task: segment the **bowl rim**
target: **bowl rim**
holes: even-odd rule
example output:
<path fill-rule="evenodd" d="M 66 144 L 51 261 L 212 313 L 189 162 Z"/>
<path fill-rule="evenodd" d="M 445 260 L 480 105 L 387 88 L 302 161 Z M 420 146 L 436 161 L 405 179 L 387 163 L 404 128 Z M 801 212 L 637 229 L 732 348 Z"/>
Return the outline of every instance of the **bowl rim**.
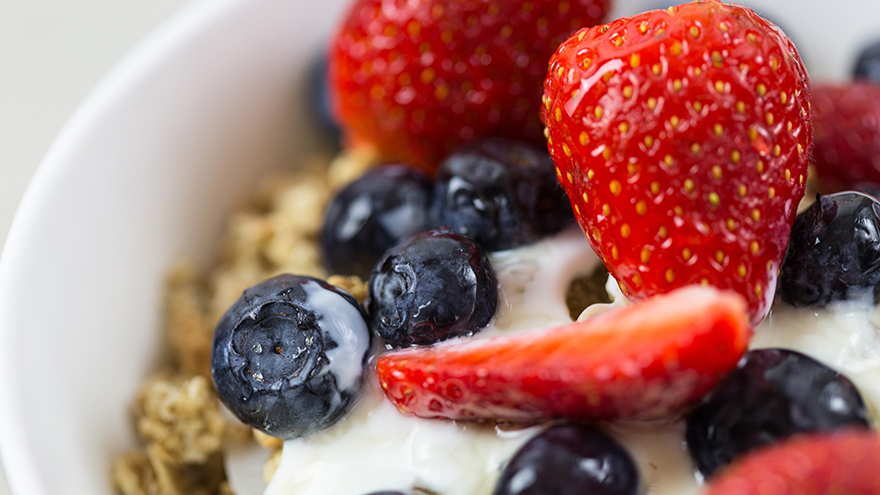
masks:
<path fill-rule="evenodd" d="M 7 238 L 0 257 L 0 397 L 17 397 L 16 371 L 10 359 L 4 359 L 12 350 L 11 340 L 14 330 L 8 323 L 8 314 L 13 311 L 17 282 L 29 276 L 23 268 L 29 252 L 28 245 L 34 235 L 35 220 L 41 215 L 41 206 L 51 199 L 51 192 L 60 186 L 59 181 L 73 165 L 67 158 L 70 154 L 111 111 L 120 101 L 129 95 L 144 76 L 158 69 L 178 50 L 222 18 L 226 17 L 240 6 L 254 0 L 193 0 L 182 7 L 131 49 L 100 81 L 71 115 L 49 147 L 28 184 L 13 218 Z M 0 462 L 11 494 L 49 495 L 36 467 L 38 463 L 20 425 L 24 423 L 24 413 L 19 404 L 9 400 L 0 400 Z"/>

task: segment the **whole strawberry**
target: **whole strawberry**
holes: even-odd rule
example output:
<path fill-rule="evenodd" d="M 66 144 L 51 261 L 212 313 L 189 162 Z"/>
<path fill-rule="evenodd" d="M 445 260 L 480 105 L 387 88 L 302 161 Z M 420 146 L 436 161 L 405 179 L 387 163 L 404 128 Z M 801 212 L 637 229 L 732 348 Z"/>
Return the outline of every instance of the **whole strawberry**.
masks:
<path fill-rule="evenodd" d="M 548 129 L 548 146 L 582 229 L 626 294 L 637 301 L 687 284 L 702 283 L 735 290 L 747 298 L 753 325 L 768 312 L 775 288 L 775 278 L 783 256 L 798 203 L 803 194 L 811 136 L 807 74 L 793 45 L 780 30 L 748 9 L 711 0 L 646 13 L 583 30 L 562 44 L 551 60 L 541 115 Z"/>
<path fill-rule="evenodd" d="M 549 58 L 560 43 L 578 28 L 601 21 L 608 9 L 608 0 L 355 0 L 331 45 L 329 75 L 335 110 L 350 145 L 367 144 L 377 149 L 382 158 L 412 163 L 431 171 L 447 153 L 472 137 L 501 136 L 543 143 L 539 111 L 542 86 Z"/>
<path fill-rule="evenodd" d="M 880 186 L 880 85 L 872 82 L 856 82 L 844 84 L 832 84 L 817 86 L 812 90 L 813 112 L 815 127 L 813 154 L 816 171 L 824 189 L 831 193 L 869 183 Z"/>

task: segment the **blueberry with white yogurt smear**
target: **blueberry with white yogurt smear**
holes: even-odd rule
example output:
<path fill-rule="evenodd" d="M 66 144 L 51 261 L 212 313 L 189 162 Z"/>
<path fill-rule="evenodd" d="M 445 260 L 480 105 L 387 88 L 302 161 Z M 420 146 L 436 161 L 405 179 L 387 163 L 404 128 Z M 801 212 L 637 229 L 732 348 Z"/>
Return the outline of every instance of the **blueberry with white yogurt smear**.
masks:
<path fill-rule="evenodd" d="M 361 393 L 365 366 L 371 349 L 371 337 L 361 309 L 356 300 L 346 292 L 314 278 L 286 274 L 274 277 L 246 290 L 224 315 L 215 329 L 212 347 L 212 375 L 221 401 L 244 423 L 275 437 L 286 439 L 307 435 L 331 426 L 347 413 Z"/>
<path fill-rule="evenodd" d="M 828 431 L 844 428 L 867 428 L 870 424 L 870 415 L 859 392 L 850 380 L 836 371 L 809 357 L 794 351 L 779 349 L 757 349 L 749 352 L 736 370 L 727 377 L 708 400 L 694 410 L 687 418 L 686 436 L 688 448 L 699 470 L 708 477 L 739 456 L 755 448 L 771 444 L 798 433 Z"/>
<path fill-rule="evenodd" d="M 636 495 L 639 487 L 639 475 L 632 458 L 621 445 L 604 433 L 592 427 L 583 425 L 563 425 L 552 427 L 527 442 L 506 465 L 492 495 Z"/>

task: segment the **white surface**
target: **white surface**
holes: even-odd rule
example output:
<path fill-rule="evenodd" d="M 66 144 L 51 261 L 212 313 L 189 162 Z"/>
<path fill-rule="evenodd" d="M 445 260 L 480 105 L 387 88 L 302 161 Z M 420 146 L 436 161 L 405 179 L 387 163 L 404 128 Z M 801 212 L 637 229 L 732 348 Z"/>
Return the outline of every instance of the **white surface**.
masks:
<path fill-rule="evenodd" d="M 225 211 L 240 200 L 267 169 L 295 161 L 294 153 L 319 144 L 310 126 L 292 116 L 304 114 L 301 87 L 307 67 L 329 30 L 330 18 L 335 2 L 312 3 L 283 0 L 204 0 L 192 5 L 155 33 L 110 74 L 69 122 L 44 159 L 15 218 L 0 265 L 0 447 L 10 483 L 17 494 L 110 493 L 108 467 L 112 457 L 133 445 L 127 405 L 138 383 L 155 364 L 158 345 L 158 306 L 162 274 L 174 257 L 210 253 Z"/>
<path fill-rule="evenodd" d="M 33 194 L 15 235 L 19 244 L 4 255 L 4 287 L 0 289 L 0 353 L 4 376 L 16 376 L 16 383 L 2 383 L 4 400 L 34 406 L 0 417 L 1 445 L 9 463 L 33 454 L 37 464 L 69 466 L 39 475 L 26 466 L 14 469 L 20 494 L 37 495 L 42 486 L 53 486 L 51 493 L 104 493 L 88 484 L 106 478 L 106 459 L 130 440 L 122 398 L 126 382 L 135 382 L 151 364 L 154 341 L 158 277 L 170 259 L 182 253 L 205 252 L 223 212 L 235 198 L 223 196 L 219 178 L 190 171 L 173 183 L 164 182 L 183 162 L 224 167 L 247 156 L 254 168 L 271 167 L 275 158 L 241 147 L 242 137 L 216 119 L 231 115 L 248 118 L 246 107 L 225 108 L 213 115 L 205 103 L 222 91 L 234 93 L 243 80 L 215 80 L 214 91 L 204 92 L 188 80 L 146 78 L 148 66 L 127 66 L 127 77 L 115 81 L 151 97 L 124 109 L 141 119 L 134 127 L 143 133 L 142 141 L 129 134 L 133 122 L 106 118 L 123 92 L 105 91 L 79 123 L 81 133 L 69 132 L 43 168 L 40 191 Z M 62 124 L 99 79 L 137 40 L 185 2 L 181 0 L 77 0 L 6 0 L 0 3 L 0 243 L 26 182 Z M 869 0 L 840 0 L 831 13 L 823 1 L 755 0 L 752 5 L 768 5 L 765 13 L 782 23 L 799 43 L 815 80 L 849 71 L 856 47 L 880 32 L 880 3 Z M 194 77 L 193 64 L 207 62 L 213 69 L 235 60 L 245 68 L 264 69 L 271 57 L 246 51 L 256 42 L 276 42 L 303 34 L 289 30 L 303 19 L 313 19 L 337 2 L 255 0 L 252 4 L 273 4 L 282 11 L 237 44 L 189 42 L 193 50 L 213 53 L 216 57 L 181 59 L 167 70 Z M 66 406 L 115 395 L 119 400 L 95 412 Z M 210 154 L 196 145 L 219 135 L 230 148 Z M 128 339 L 120 351 L 92 360 L 88 351 Z M 292 144 L 271 131 L 264 139 L 274 142 L 281 155 L 290 154 Z M 84 445 L 83 428 L 105 432 L 97 444 Z M 181 95 L 195 96 L 172 111 L 162 104 Z M 290 77 L 293 66 L 282 63 L 269 76 Z M 323 26 L 311 21 L 294 29 L 306 32 Z M 30 364 L 47 361 L 64 365 L 52 370 Z M 290 96 L 274 86 L 270 94 L 285 102 Z M 93 378 L 114 382 L 111 388 L 96 388 Z M 157 150 L 150 139 L 161 137 L 169 148 Z M 236 23 L 246 25 L 255 18 L 236 16 Z M 226 25 L 226 43 L 238 33 Z M 291 122 L 283 122 L 271 130 L 291 129 Z M 258 115 L 273 115 L 272 108 L 260 107 Z M 218 10 L 231 1 L 212 0 Z M 242 177 L 226 177 L 227 187 Z M 81 336 L 91 329 L 99 332 L 86 339 Z M 21 331 L 8 340 L 10 327 Z M 218 210 L 208 208 L 219 197 Z M 52 439 L 53 444 L 28 441 Z M 303 33 L 306 44 L 316 41 Z M 94 374 L 82 374 L 90 366 Z"/>
<path fill-rule="evenodd" d="M 74 3 L 55 0 L 5 0 L 0 3 L 0 248 L 3 245 L 16 208 L 33 173 L 51 143 L 73 111 L 106 73 L 139 41 L 188 0 L 78 0 Z M 4 476 L 0 471 L 0 495 L 9 495 Z"/>

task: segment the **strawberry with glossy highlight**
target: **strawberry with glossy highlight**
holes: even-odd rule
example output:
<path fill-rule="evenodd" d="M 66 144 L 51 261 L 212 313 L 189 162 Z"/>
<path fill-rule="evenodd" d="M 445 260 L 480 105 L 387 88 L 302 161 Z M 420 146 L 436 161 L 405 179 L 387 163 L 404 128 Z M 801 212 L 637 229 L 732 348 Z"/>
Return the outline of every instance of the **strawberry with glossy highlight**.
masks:
<path fill-rule="evenodd" d="M 738 291 L 748 300 L 753 325 L 768 312 L 799 199 L 803 196 L 811 138 L 807 75 L 794 46 L 780 30 L 744 7 L 707 0 L 645 13 L 580 31 L 562 45 L 550 61 L 542 113 L 559 180 L 566 189 L 582 229 L 624 291 L 631 298 L 638 301 L 694 282 Z"/>
<path fill-rule="evenodd" d="M 745 301 L 734 292 L 691 286 L 573 324 L 478 340 L 469 340 L 386 353 L 378 359 L 378 375 L 386 395 L 404 413 L 430 418 L 532 422 L 561 417 L 577 419 L 656 419 L 670 417 L 707 392 L 735 366 L 744 353 L 752 333 L 747 323 Z"/>

